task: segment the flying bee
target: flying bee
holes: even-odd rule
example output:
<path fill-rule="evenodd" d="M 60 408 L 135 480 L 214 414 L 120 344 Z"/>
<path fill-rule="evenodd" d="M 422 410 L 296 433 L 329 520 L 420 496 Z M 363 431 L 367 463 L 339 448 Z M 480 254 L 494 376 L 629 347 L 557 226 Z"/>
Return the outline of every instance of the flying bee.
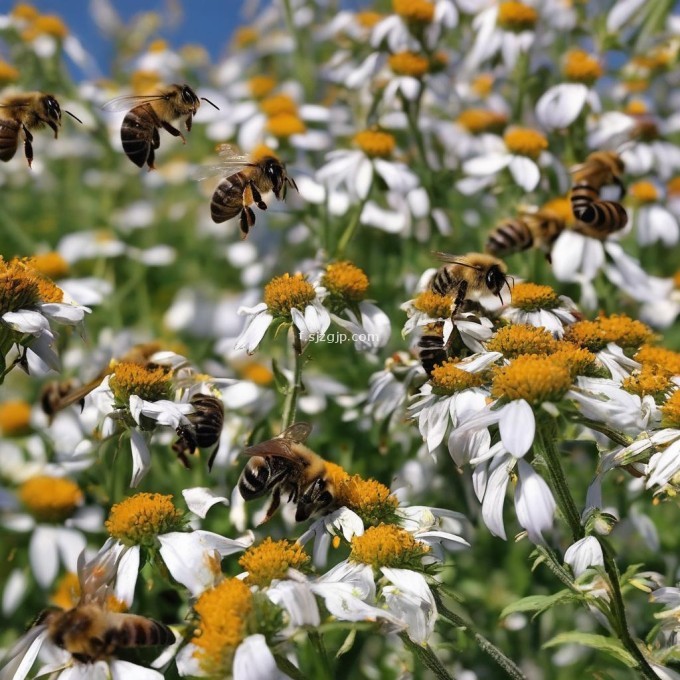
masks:
<path fill-rule="evenodd" d="M 162 623 L 140 615 L 110 611 L 106 603 L 112 595 L 111 589 L 105 579 L 113 577 L 110 568 L 97 562 L 96 558 L 86 565 L 81 554 L 78 567 L 81 596 L 78 604 L 69 610 L 48 609 L 35 621 L 34 628 L 47 631 L 47 637 L 54 645 L 69 652 L 77 662 L 90 663 L 109 659 L 121 649 L 148 646 L 167 646 L 175 642 L 175 636 L 170 628 Z"/>
<path fill-rule="evenodd" d="M 19 133 L 23 132 L 25 158 L 30 168 L 33 160 L 33 137 L 31 130 L 48 126 L 53 130 L 55 140 L 58 136 L 58 132 L 61 125 L 62 111 L 58 102 L 53 95 L 38 92 L 29 92 L 7 96 L 0 104 L 0 160 L 6 162 L 13 158 L 17 150 L 19 141 Z M 69 111 L 64 111 L 82 125 L 82 121 Z"/>
<path fill-rule="evenodd" d="M 595 239 L 604 240 L 610 235 L 621 230 L 627 225 L 628 217 L 626 210 L 620 203 L 613 201 L 598 201 L 591 202 L 581 210 L 577 221 L 572 228 L 577 232 Z"/>
<path fill-rule="evenodd" d="M 194 412 L 188 415 L 189 425 L 181 425 L 176 431 L 179 438 L 172 446 L 179 459 L 185 467 L 190 468 L 189 461 L 187 456 L 194 453 L 197 448 L 206 448 L 216 446 L 208 461 L 208 469 L 211 470 L 224 422 L 224 407 L 222 401 L 213 395 L 197 394 L 190 399 L 190 403 L 194 406 Z"/>
<path fill-rule="evenodd" d="M 289 493 L 287 501 L 297 504 L 295 518 L 299 522 L 307 519 L 315 513 L 330 509 L 336 498 L 332 482 L 327 475 L 325 461 L 304 444 L 311 431 L 311 426 L 307 423 L 300 422 L 292 425 L 276 437 L 245 449 L 244 454 L 250 457 L 239 478 L 238 487 L 242 497 L 247 501 L 261 497 L 271 491 L 271 502 L 262 523 L 268 521 L 278 509 L 282 494 Z"/>
<path fill-rule="evenodd" d="M 507 219 L 498 224 L 488 235 L 485 247 L 486 252 L 496 257 L 504 257 L 533 248 L 543 251 L 549 260 L 552 246 L 566 226 L 564 219 L 549 211 L 524 209 L 519 211 L 517 217 Z"/>
<path fill-rule="evenodd" d="M 429 285 L 434 292 L 440 295 L 454 294 L 454 301 L 452 307 L 452 317 L 457 313 L 465 300 L 479 298 L 489 294 L 498 297 L 503 305 L 501 293 L 502 288 L 506 286 L 511 290 L 507 274 L 507 267 L 503 261 L 489 254 L 475 253 L 469 253 L 464 256 L 456 256 L 440 252 L 435 254 L 439 259 L 446 263 L 436 271 Z"/>
<path fill-rule="evenodd" d="M 296 183 L 287 173 L 285 164 L 276 157 L 268 155 L 255 159 L 239 154 L 229 145 L 221 145 L 219 152 L 223 159 L 220 165 L 215 166 L 216 171 L 231 172 L 218 185 L 212 196 L 210 208 L 212 220 L 217 223 L 221 223 L 240 215 L 239 225 L 242 239 L 246 238 L 255 223 L 255 213 L 251 207 L 254 203 L 261 210 L 267 210 L 267 205 L 261 196 L 272 191 L 278 200 L 285 200 L 288 185 L 299 191 Z"/>
<path fill-rule="evenodd" d="M 603 187 L 609 185 L 616 185 L 620 192 L 620 199 L 625 195 L 626 190 L 621 178 L 625 170 L 625 164 L 619 154 L 613 151 L 605 150 L 590 153 L 584 162 L 573 166 L 570 170 L 574 186 L 581 184 L 590 186 L 598 195 Z"/>
<path fill-rule="evenodd" d="M 201 99 L 217 109 L 216 105 L 206 98 L 197 96 L 189 85 L 173 84 L 156 94 L 144 95 L 127 95 L 115 98 L 103 105 L 103 109 L 110 112 L 128 110 L 123 120 L 121 128 L 121 140 L 124 152 L 130 160 L 140 168 L 147 164 L 150 170 L 155 167 L 155 151 L 160 145 L 159 128 L 163 129 L 186 143 L 184 135 L 170 123 L 174 120 L 185 117 L 185 125 L 188 133 L 191 129 L 193 117 L 200 106 Z"/>

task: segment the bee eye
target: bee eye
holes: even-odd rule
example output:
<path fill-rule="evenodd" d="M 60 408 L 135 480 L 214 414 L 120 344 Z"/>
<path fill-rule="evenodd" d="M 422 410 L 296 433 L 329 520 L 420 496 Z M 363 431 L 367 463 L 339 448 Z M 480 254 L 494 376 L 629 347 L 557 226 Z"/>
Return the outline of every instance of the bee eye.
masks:
<path fill-rule="evenodd" d="M 49 117 L 59 119 L 61 116 L 61 111 L 58 103 L 53 97 L 48 97 L 45 103 L 47 112 Z"/>
<path fill-rule="evenodd" d="M 194 102 L 195 98 L 192 91 L 188 87 L 184 87 L 182 91 L 182 97 L 185 102 L 190 104 Z"/>

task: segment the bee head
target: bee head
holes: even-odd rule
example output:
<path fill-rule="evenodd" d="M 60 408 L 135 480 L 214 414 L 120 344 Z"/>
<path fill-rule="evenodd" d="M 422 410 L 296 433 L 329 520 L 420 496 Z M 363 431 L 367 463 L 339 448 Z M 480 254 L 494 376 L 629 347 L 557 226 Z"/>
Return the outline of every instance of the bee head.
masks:
<path fill-rule="evenodd" d="M 279 198 L 281 197 L 281 193 L 285 185 L 286 174 L 285 173 L 285 165 L 277 159 L 273 157 L 269 157 L 264 160 L 264 173 L 270 180 L 272 184 L 274 193 Z"/>
<path fill-rule="evenodd" d="M 492 265 L 488 270 L 486 274 L 485 281 L 486 285 L 491 293 L 496 296 L 500 297 L 500 292 L 504 285 L 507 285 L 507 277 L 499 265 Z"/>
<path fill-rule="evenodd" d="M 56 99 L 51 95 L 45 95 L 43 99 L 43 105 L 45 109 L 45 113 L 49 119 L 59 124 L 61 120 L 61 109 Z"/>
<path fill-rule="evenodd" d="M 304 521 L 314 514 L 328 508 L 334 502 L 334 496 L 330 488 L 329 482 L 325 478 L 317 477 L 303 492 L 298 499 L 295 518 L 297 522 Z"/>
<path fill-rule="evenodd" d="M 190 107 L 196 109 L 200 104 L 200 100 L 192 89 L 187 85 L 182 85 L 180 91 L 180 95 L 183 103 Z"/>

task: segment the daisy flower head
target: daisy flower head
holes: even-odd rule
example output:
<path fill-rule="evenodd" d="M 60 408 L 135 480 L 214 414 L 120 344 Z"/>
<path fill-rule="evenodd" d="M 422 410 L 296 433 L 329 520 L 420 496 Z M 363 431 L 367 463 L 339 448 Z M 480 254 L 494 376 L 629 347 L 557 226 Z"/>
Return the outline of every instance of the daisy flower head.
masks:
<path fill-rule="evenodd" d="M 270 325 L 275 322 L 279 325 L 295 326 L 303 348 L 313 336 L 325 333 L 331 322 L 331 316 L 322 303 L 327 291 L 323 288 L 313 284 L 302 274 L 298 273 L 293 275 L 287 274 L 273 278 L 264 288 L 264 301 L 251 308 L 241 307 L 237 313 L 246 316 L 246 325 L 236 342 L 235 349 L 244 349 L 250 354 L 256 350 Z"/>
<path fill-rule="evenodd" d="M 647 246 L 660 241 L 665 247 L 674 247 L 680 238 L 680 225 L 677 217 L 664 203 L 661 186 L 646 180 L 641 180 L 631 184 L 628 188 L 628 200 L 632 208 L 631 220 L 636 227 L 638 243 L 642 246 Z"/>

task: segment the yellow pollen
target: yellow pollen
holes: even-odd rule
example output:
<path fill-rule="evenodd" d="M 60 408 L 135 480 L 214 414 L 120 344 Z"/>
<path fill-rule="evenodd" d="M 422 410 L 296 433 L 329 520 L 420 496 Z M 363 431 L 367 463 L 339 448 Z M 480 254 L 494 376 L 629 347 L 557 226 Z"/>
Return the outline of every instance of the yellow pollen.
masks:
<path fill-rule="evenodd" d="M 535 9 L 520 2 L 514 1 L 501 2 L 499 7 L 497 23 L 503 28 L 510 31 L 519 32 L 533 28 L 537 22 L 538 18 L 538 14 Z"/>
<path fill-rule="evenodd" d="M 557 350 L 549 356 L 554 363 L 567 367 L 573 380 L 578 375 L 594 376 L 598 371 L 596 355 L 584 348 L 580 348 L 572 343 L 561 341 Z"/>
<path fill-rule="evenodd" d="M 652 182 L 646 181 L 639 181 L 629 185 L 629 195 L 640 205 L 652 203 L 658 201 L 659 195 L 657 188 Z"/>
<path fill-rule="evenodd" d="M 252 594 L 248 586 L 239 579 L 231 578 L 224 580 L 214 587 L 203 592 L 193 607 L 199 618 L 198 630 L 191 641 L 197 648 L 194 654 L 204 672 L 211 677 L 227 677 L 230 673 L 235 650 L 246 636 L 246 624 L 253 607 Z"/>
<path fill-rule="evenodd" d="M 249 362 L 238 369 L 241 378 L 252 382 L 260 386 L 266 386 L 271 384 L 274 378 L 273 372 L 266 365 L 256 362 Z"/>
<path fill-rule="evenodd" d="M 283 539 L 279 541 L 274 541 L 268 536 L 260 545 L 248 548 L 239 560 L 239 564 L 248 574 L 244 582 L 250 585 L 255 585 L 261 588 L 269 586 L 273 580 L 285 578 L 289 569 L 298 569 L 303 568 L 310 562 L 310 557 L 305 551 L 302 545 Z"/>
<path fill-rule="evenodd" d="M 326 478 L 329 480 L 329 486 L 338 490 L 350 476 L 341 466 L 326 460 L 325 465 Z"/>
<path fill-rule="evenodd" d="M 31 41 L 42 35 L 48 35 L 62 40 L 68 36 L 69 30 L 61 18 L 56 15 L 46 15 L 39 15 L 22 34 L 22 38 L 27 41 Z"/>
<path fill-rule="evenodd" d="M 260 107 L 263 113 L 269 118 L 280 115 L 285 114 L 293 115 L 297 116 L 298 106 L 291 96 L 284 94 L 276 94 L 263 99 L 260 103 Z"/>
<path fill-rule="evenodd" d="M 646 103 L 641 99 L 631 99 L 627 104 L 625 108 L 626 113 L 632 116 L 640 116 L 644 115 L 648 113 L 648 108 Z"/>
<path fill-rule="evenodd" d="M 541 212 L 550 213 L 556 217 L 568 223 L 572 222 L 575 219 L 572 211 L 570 199 L 567 197 L 557 197 L 545 203 L 541 208 Z"/>
<path fill-rule="evenodd" d="M 161 39 L 156 39 L 151 42 L 148 47 L 148 52 L 153 53 L 159 53 L 164 52 L 168 50 L 168 44 L 165 40 Z"/>
<path fill-rule="evenodd" d="M 341 539 L 339 535 L 336 534 L 332 539 L 332 546 L 335 550 L 339 548 L 341 543 Z"/>
<path fill-rule="evenodd" d="M 384 18 L 384 15 L 377 12 L 367 10 L 365 11 L 361 11 L 356 13 L 355 18 L 358 24 L 364 28 L 371 29 Z"/>
<path fill-rule="evenodd" d="M 680 353 L 666 348 L 649 345 L 643 345 L 634 356 L 634 359 L 643 365 L 667 371 L 673 375 L 680 375 Z"/>
<path fill-rule="evenodd" d="M 332 297 L 338 298 L 340 302 L 351 303 L 357 303 L 361 301 L 365 298 L 369 284 L 368 278 L 364 271 L 349 261 L 340 261 L 327 265 L 326 270 L 322 278 L 322 284 L 329 292 Z"/>
<path fill-rule="evenodd" d="M 251 95 L 256 99 L 261 99 L 268 96 L 276 86 L 277 82 L 273 77 L 264 75 L 259 75 L 249 78 L 248 85 Z"/>
<path fill-rule="evenodd" d="M 432 372 L 431 381 L 433 392 L 437 394 L 446 395 L 450 395 L 468 389 L 482 386 L 485 382 L 483 376 L 478 373 L 474 373 L 458 368 L 455 360 L 449 360 L 441 365 L 435 366 Z"/>
<path fill-rule="evenodd" d="M 563 73 L 568 80 L 581 83 L 591 84 L 603 75 L 603 70 L 599 60 L 591 55 L 581 50 L 576 49 L 568 52 L 565 58 L 563 69 Z"/>
<path fill-rule="evenodd" d="M 31 406 L 26 402 L 17 400 L 0 403 L 0 431 L 3 435 L 8 436 L 18 435 L 27 433 L 30 429 Z"/>
<path fill-rule="evenodd" d="M 41 274 L 51 279 L 65 277 L 69 272 L 69 266 L 65 259 L 57 252 L 53 251 L 32 256 L 31 261 L 33 268 Z"/>
<path fill-rule="evenodd" d="M 479 134 L 485 132 L 501 132 L 506 125 L 508 120 L 506 115 L 489 109 L 475 108 L 463 110 L 457 119 L 458 124 L 472 134 Z"/>
<path fill-rule="evenodd" d="M 0 59 L 0 83 L 5 84 L 17 80 L 19 77 L 19 71 L 14 67 L 5 61 Z"/>
<path fill-rule="evenodd" d="M 397 75 L 411 76 L 415 78 L 419 78 L 426 74 L 429 70 L 429 60 L 424 56 L 408 51 L 405 51 L 390 55 L 388 61 L 390 69 Z"/>
<path fill-rule="evenodd" d="M 548 330 L 542 327 L 521 324 L 502 327 L 487 343 L 487 350 L 501 352 L 505 358 L 511 359 L 523 355 L 546 355 L 550 354 L 558 349 L 559 343 Z"/>
<path fill-rule="evenodd" d="M 544 285 L 540 285 L 529 282 L 520 282 L 515 285 L 512 290 L 512 306 L 527 311 L 535 311 L 543 309 L 554 309 L 560 305 L 560 300 L 556 293 L 550 286 Z"/>
<path fill-rule="evenodd" d="M 673 275 L 673 284 L 676 289 L 680 289 L 680 270 Z"/>
<path fill-rule="evenodd" d="M 495 79 L 492 73 L 483 73 L 476 76 L 471 83 L 471 88 L 474 93 L 481 98 L 486 98 L 492 93 Z"/>
<path fill-rule="evenodd" d="M 418 295 L 413 301 L 413 305 L 417 310 L 422 312 L 432 318 L 450 318 L 453 301 L 453 295 L 441 295 L 433 291 L 426 290 L 418 294 Z"/>
<path fill-rule="evenodd" d="M 666 187 L 667 192 L 669 196 L 676 197 L 680 196 L 680 175 L 674 177 L 667 182 Z"/>
<path fill-rule="evenodd" d="M 637 94 L 646 92 L 649 87 L 649 79 L 642 77 L 633 77 L 631 76 L 622 81 L 623 87 L 630 93 L 635 93 Z M 623 111 L 627 112 L 626 106 Z"/>
<path fill-rule="evenodd" d="M 39 16 L 39 12 L 33 5 L 26 3 L 17 3 L 13 8 L 10 13 L 13 18 L 22 21 L 33 21 Z"/>
<path fill-rule="evenodd" d="M 408 22 L 417 23 L 432 23 L 435 9 L 433 4 L 426 0 L 392 0 L 392 5 L 394 12 Z"/>
<path fill-rule="evenodd" d="M 653 396 L 658 401 L 664 398 L 666 394 L 673 385 L 670 380 L 671 374 L 663 370 L 658 367 L 647 364 L 642 366 L 641 370 L 636 372 L 622 381 L 622 388 L 628 392 L 643 397 L 649 395 Z"/>
<path fill-rule="evenodd" d="M 83 495 L 78 485 L 70 479 L 40 475 L 29 479 L 21 485 L 18 494 L 21 501 L 35 518 L 40 521 L 59 523 L 72 516 L 75 511 L 83 502 Z"/>
<path fill-rule="evenodd" d="M 592 321 L 588 320 L 579 321 L 568 328 L 565 334 L 565 339 L 573 342 L 594 352 L 600 351 L 609 343 L 614 343 L 625 349 L 638 348 L 643 344 L 653 339 L 653 334 L 650 328 L 643 323 L 621 314 L 622 315 L 601 316 Z"/>
<path fill-rule="evenodd" d="M 21 309 L 31 309 L 41 302 L 40 291 L 40 278 L 26 268 L 20 260 L 15 259 L 7 262 L 0 258 L 0 316 L 8 312 L 15 312 Z"/>
<path fill-rule="evenodd" d="M 112 506 L 105 526 L 111 537 L 116 539 L 127 545 L 142 545 L 146 547 L 152 547 L 156 545 L 156 536 L 174 531 L 181 530 L 184 524 L 184 513 L 173 505 L 173 495 L 154 494 L 143 492 L 129 497 Z"/>
<path fill-rule="evenodd" d="M 360 516 L 365 525 L 375 526 L 382 523 L 395 521 L 395 511 L 398 506 L 398 499 L 392 495 L 388 487 L 373 479 L 365 479 L 358 475 L 354 475 L 347 478 L 336 487 L 336 498 L 339 506 L 345 506 Z"/>
<path fill-rule="evenodd" d="M 676 429 L 680 429 L 680 390 L 674 391 L 661 408 L 662 418 L 662 426 Z"/>
<path fill-rule="evenodd" d="M 123 361 L 116 364 L 109 383 L 118 404 L 127 404 L 131 395 L 136 395 L 148 402 L 171 398 L 172 387 L 169 375 L 164 367 L 148 368 L 138 363 Z"/>
<path fill-rule="evenodd" d="M 296 134 L 304 134 L 307 128 L 304 122 L 295 114 L 282 113 L 269 118 L 266 125 L 268 132 L 277 138 L 284 139 Z"/>
<path fill-rule="evenodd" d="M 264 301 L 270 313 L 275 316 L 291 318 L 291 309 L 295 308 L 301 311 L 315 299 L 316 294 L 314 288 L 301 273 L 291 275 L 287 273 L 282 276 L 273 278 L 264 288 Z"/>
<path fill-rule="evenodd" d="M 408 567 L 417 568 L 421 566 L 422 559 L 430 550 L 429 546 L 416 540 L 409 532 L 402 528 L 392 524 L 380 524 L 382 525 L 367 528 L 363 535 L 353 537 L 351 543 L 351 552 L 349 557 L 351 561 L 372 565 L 376 570 L 383 566 L 392 567 Z"/>
<path fill-rule="evenodd" d="M 254 27 L 248 26 L 243 26 L 238 28 L 234 31 L 232 40 L 233 44 L 236 49 L 242 49 L 252 45 L 257 42 L 259 35 L 258 31 Z"/>
<path fill-rule="evenodd" d="M 143 95 L 152 93 L 158 89 L 162 81 L 162 77 L 157 71 L 151 70 L 135 70 L 130 77 L 130 83 L 132 90 L 135 95 Z"/>
<path fill-rule="evenodd" d="M 533 159 L 537 159 L 542 151 L 548 148 L 548 142 L 545 136 L 539 132 L 529 128 L 515 127 L 505 132 L 504 137 L 504 141 L 509 151 L 515 154 L 526 156 Z"/>
<path fill-rule="evenodd" d="M 58 581 L 56 586 L 49 599 L 50 604 L 64 610 L 69 610 L 75 607 L 79 603 L 81 594 L 79 579 L 76 573 L 72 572 L 66 572 Z"/>
<path fill-rule="evenodd" d="M 353 141 L 368 157 L 375 158 L 384 158 L 388 157 L 393 153 L 396 146 L 396 139 L 389 133 L 377 130 L 366 130 L 358 132 L 354 137 Z"/>
<path fill-rule="evenodd" d="M 507 399 L 511 401 L 522 399 L 533 405 L 538 405 L 544 402 L 552 402 L 559 401 L 571 386 L 572 380 L 569 369 L 549 357 L 530 355 L 523 355 L 513 360 L 509 365 L 497 368 L 494 374 L 491 391 L 494 397 Z"/>
<path fill-rule="evenodd" d="M 40 301 L 46 303 L 59 303 L 63 301 L 63 291 L 51 280 L 42 273 L 36 265 L 35 258 L 31 257 L 16 261 L 19 265 L 32 274 L 36 275 L 36 282 Z"/>

